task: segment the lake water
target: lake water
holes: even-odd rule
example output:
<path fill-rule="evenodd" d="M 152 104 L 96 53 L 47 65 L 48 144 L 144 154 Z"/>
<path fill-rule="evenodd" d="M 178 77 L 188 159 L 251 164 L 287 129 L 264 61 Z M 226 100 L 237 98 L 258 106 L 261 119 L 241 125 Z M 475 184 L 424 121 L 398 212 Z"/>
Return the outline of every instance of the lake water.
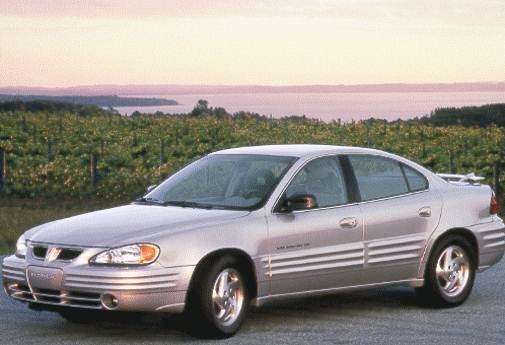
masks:
<path fill-rule="evenodd" d="M 383 118 L 391 120 L 400 118 L 405 119 L 428 114 L 437 107 L 458 107 L 472 105 L 482 105 L 492 103 L 505 103 L 505 92 L 388 92 L 386 93 L 272 93 L 232 94 L 203 94 L 151 95 L 143 97 L 157 97 L 174 99 L 181 104 L 174 106 L 122 107 L 115 108 L 122 114 L 130 114 L 136 110 L 147 113 L 153 113 L 157 111 L 173 114 L 190 112 L 200 98 L 209 101 L 209 106 L 225 108 L 228 112 L 233 113 L 243 110 L 276 117 L 292 115 L 303 115 L 328 121 L 340 118 L 344 121 L 358 120 L 372 117 Z"/>

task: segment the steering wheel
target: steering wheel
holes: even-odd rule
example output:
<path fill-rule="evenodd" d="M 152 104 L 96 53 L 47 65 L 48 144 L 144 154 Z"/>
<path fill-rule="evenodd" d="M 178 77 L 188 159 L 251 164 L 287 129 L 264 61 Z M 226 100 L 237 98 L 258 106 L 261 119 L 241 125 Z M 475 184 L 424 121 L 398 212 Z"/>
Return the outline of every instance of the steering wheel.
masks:
<path fill-rule="evenodd" d="M 270 170 L 266 169 L 262 169 L 253 173 L 255 174 L 246 178 L 244 197 L 247 199 L 249 199 L 254 197 L 263 198 L 265 189 L 270 187 L 274 183 L 275 179 L 274 174 Z M 259 182 L 260 179 L 263 179 L 263 182 Z"/>
<path fill-rule="evenodd" d="M 261 198 L 263 195 L 260 190 L 252 189 L 244 193 L 244 198 L 246 199 L 250 199 L 254 197 Z"/>

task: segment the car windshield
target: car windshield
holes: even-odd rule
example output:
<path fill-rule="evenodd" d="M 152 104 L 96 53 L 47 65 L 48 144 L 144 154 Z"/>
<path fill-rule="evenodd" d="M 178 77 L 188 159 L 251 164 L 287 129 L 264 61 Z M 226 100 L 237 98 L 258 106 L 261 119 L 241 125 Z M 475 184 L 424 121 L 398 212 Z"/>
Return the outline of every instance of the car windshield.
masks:
<path fill-rule="evenodd" d="M 140 200 L 167 205 L 171 205 L 183 207 L 212 208 L 247 210 L 257 209 L 264 204 L 280 180 L 296 159 L 296 157 L 244 154 L 214 154 L 203 158 L 187 166 L 166 180 Z"/>

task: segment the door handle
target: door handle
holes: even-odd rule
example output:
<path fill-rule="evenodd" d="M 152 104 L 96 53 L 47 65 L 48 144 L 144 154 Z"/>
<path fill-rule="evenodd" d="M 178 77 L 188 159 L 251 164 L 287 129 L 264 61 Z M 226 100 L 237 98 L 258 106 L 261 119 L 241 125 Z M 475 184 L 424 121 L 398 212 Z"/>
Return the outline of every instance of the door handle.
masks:
<path fill-rule="evenodd" d="M 352 217 L 348 217 L 340 220 L 339 225 L 344 228 L 353 228 L 357 226 L 358 224 L 358 222 L 356 218 Z"/>
<path fill-rule="evenodd" d="M 427 206 L 420 208 L 418 212 L 420 217 L 430 217 L 431 215 L 431 207 Z"/>

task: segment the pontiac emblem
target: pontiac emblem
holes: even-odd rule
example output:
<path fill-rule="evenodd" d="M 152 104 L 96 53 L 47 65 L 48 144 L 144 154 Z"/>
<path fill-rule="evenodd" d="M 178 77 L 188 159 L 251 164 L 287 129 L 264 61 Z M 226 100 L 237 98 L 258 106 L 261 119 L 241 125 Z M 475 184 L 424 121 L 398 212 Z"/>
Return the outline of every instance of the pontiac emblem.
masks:
<path fill-rule="evenodd" d="M 30 276 L 33 278 L 43 279 L 48 280 L 52 280 L 56 278 L 57 277 L 55 274 L 45 273 L 34 272 L 30 272 Z"/>
<path fill-rule="evenodd" d="M 61 252 L 61 250 L 62 249 L 53 247 L 48 251 L 45 259 L 47 262 L 51 262 L 56 260 Z"/>

